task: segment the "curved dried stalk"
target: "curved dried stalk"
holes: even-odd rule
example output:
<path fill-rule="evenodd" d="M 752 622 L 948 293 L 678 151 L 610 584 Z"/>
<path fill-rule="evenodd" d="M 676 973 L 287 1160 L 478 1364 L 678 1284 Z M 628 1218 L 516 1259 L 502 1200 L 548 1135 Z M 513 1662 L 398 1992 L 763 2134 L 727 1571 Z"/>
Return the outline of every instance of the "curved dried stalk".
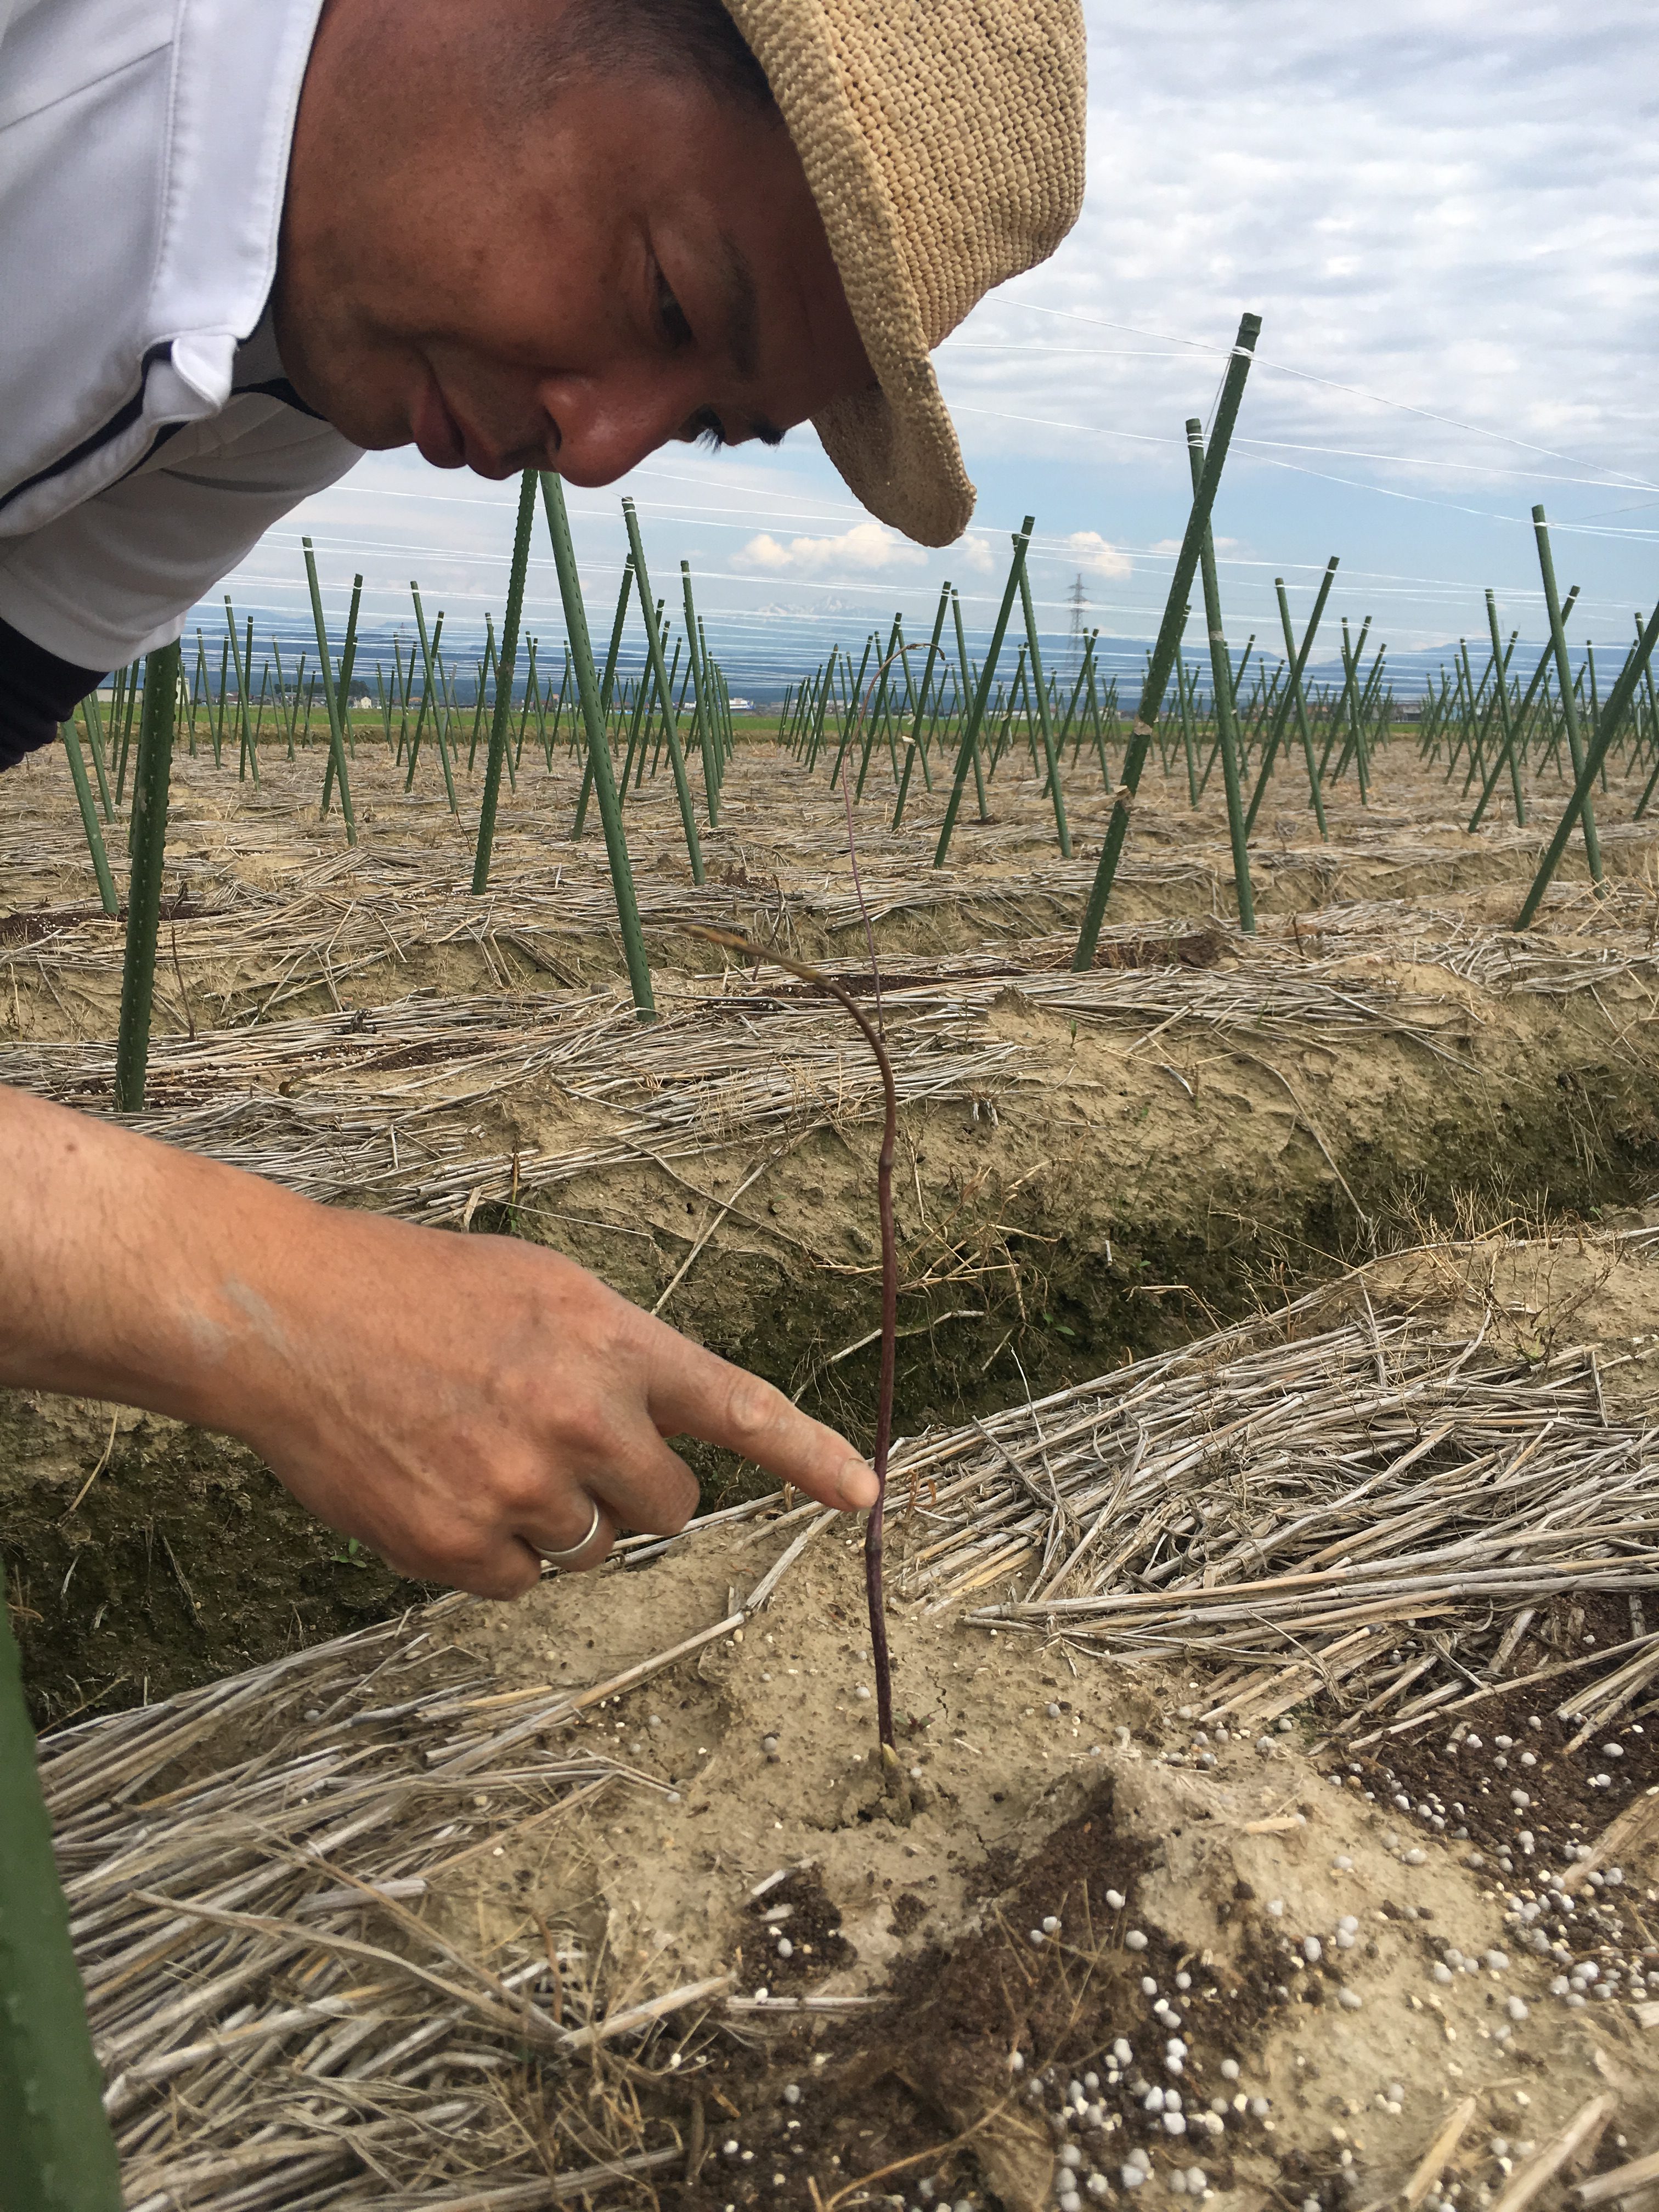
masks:
<path fill-rule="evenodd" d="M 884 1772 L 894 1777 L 898 1767 L 893 1720 L 890 1670 L 883 1597 L 883 1548 L 887 1463 L 890 1443 L 896 1360 L 897 1264 L 892 1193 L 892 1167 L 896 1136 L 896 1093 L 889 1056 L 879 1032 L 844 987 L 817 969 L 771 949 L 762 948 L 736 933 L 700 925 L 686 925 L 687 933 L 759 963 L 770 962 L 834 996 L 856 1024 L 877 1060 L 884 1091 L 884 1126 L 878 1168 L 882 1276 L 881 1347 L 873 1465 L 878 1492 L 867 1520 L 865 1548 L 866 1589 Z"/>

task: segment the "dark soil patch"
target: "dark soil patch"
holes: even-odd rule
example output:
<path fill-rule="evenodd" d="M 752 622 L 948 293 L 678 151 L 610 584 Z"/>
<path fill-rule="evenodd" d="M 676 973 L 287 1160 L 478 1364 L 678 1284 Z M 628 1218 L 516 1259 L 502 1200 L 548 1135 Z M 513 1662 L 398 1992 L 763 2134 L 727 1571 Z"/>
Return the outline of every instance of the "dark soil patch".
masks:
<path fill-rule="evenodd" d="M 819 2209 L 866 2184 L 878 2195 L 917 2191 L 946 2204 L 966 2191 L 980 2203 L 1018 2208 L 1047 2197 L 1055 2153 L 1066 2144 L 1114 2180 L 1129 2152 L 1144 2146 L 1155 2173 L 1200 2163 L 1216 2186 L 1229 2186 L 1238 2148 L 1261 2142 L 1260 2118 L 1231 2107 L 1238 2085 L 1219 2072 L 1224 2059 L 1247 2063 L 1278 2001 L 1267 1986 L 1240 1987 L 1237 1975 L 1193 1954 L 1136 1916 L 1135 1889 L 1151 1859 L 1115 1833 L 1109 1780 L 1079 1815 L 1057 1829 L 1017 1869 L 987 1867 L 978 1927 L 948 1948 L 931 1944 L 902 1960 L 882 2007 L 843 2020 L 828 2013 L 763 2032 L 751 2014 L 740 2039 L 721 2036 L 680 2079 L 702 2109 L 700 2124 L 665 2109 L 690 2145 L 686 2169 L 662 2185 L 662 2203 L 679 2212 L 717 2212 L 764 2204 Z M 1188 2045 L 1178 2084 L 1192 2132 L 1177 2137 L 1146 2108 L 1150 2090 L 1176 2086 L 1168 2063 L 1171 2036 Z M 901 1890 L 891 1904 L 895 1926 L 919 1927 L 929 1910 L 922 1897 Z M 809 1877 L 796 1875 L 758 1902 L 791 1893 L 816 1910 Z M 1220 2134 L 1209 2134 L 1201 2118 L 1224 2095 L 1229 2107 Z M 1170 2003 L 1169 2023 L 1150 2013 L 1149 1980 Z M 1120 2036 L 1134 2054 L 1124 2063 L 1111 2054 Z"/>
<path fill-rule="evenodd" d="M 1583 1727 L 1579 1708 L 1594 1704 L 1595 1680 L 1622 1663 L 1617 1653 L 1604 1662 L 1529 1685 L 1522 1682 L 1419 1731 L 1387 1738 L 1335 1764 L 1349 1786 L 1374 1796 L 1378 1804 L 1477 1853 L 1494 1872 L 1517 1881 L 1565 1868 L 1569 1852 L 1594 1840 L 1626 1806 L 1659 1782 L 1659 1717 L 1644 1694 L 1574 1751 L 1569 1748 Z M 1592 1649 L 1610 1651 L 1633 1634 L 1630 1607 L 1624 1598 L 1587 1593 L 1552 1600 L 1510 1656 L 1510 1671 L 1518 1678 Z"/>
<path fill-rule="evenodd" d="M 1219 963 L 1227 942 L 1219 931 L 1207 930 L 1161 937 L 1107 942 L 1097 946 L 1092 965 L 1098 969 L 1131 969 L 1179 966 L 1194 969 L 1209 968 Z"/>
<path fill-rule="evenodd" d="M 123 927 L 128 916 L 125 904 L 118 904 L 116 915 L 106 915 L 100 904 L 46 906 L 0 915 L 0 945 L 36 943 L 88 923 Z M 169 921 L 192 918 L 204 911 L 199 902 L 192 902 L 186 890 L 181 890 L 171 902 L 163 902 L 162 916 Z"/>
<path fill-rule="evenodd" d="M 49 907 L 0 916 L 0 944 L 28 944 L 42 940 L 88 922 L 109 921 L 113 925 L 125 920 L 125 909 L 116 917 L 106 916 L 100 906 Z"/>
<path fill-rule="evenodd" d="M 817 1869 L 811 1866 L 795 1869 L 751 1902 L 733 1954 L 738 1972 L 763 1982 L 771 1991 L 783 1995 L 807 1988 L 833 1971 L 853 1965 L 857 1954 L 842 1934 L 841 1914 L 825 1891 Z M 787 1955 L 781 1951 L 781 1942 L 790 1946 Z"/>
<path fill-rule="evenodd" d="M 11 1486 L 3 1498 L 3 1572 L 33 1718 L 40 1727 L 62 1725 L 80 1715 L 154 1701 L 189 1686 L 375 1622 L 439 1593 L 397 1576 L 368 1551 L 331 1533 L 295 1502 L 249 1449 L 203 1431 L 143 1419 L 122 1433 L 79 1506 L 69 1512 L 77 1490 L 45 1473 Z M 32 1401 L 21 1396 L 0 1403 L 0 1468 L 30 1462 Z M 97 1444 L 85 1453 L 88 1472 L 98 1462 Z"/>

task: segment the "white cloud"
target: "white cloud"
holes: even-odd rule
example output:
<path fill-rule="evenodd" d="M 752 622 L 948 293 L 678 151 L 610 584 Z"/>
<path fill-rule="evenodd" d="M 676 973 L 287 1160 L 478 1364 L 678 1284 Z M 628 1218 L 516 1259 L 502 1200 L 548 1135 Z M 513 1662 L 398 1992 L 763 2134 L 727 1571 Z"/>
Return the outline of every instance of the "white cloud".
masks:
<path fill-rule="evenodd" d="M 1659 156 L 1652 131 L 1650 0 L 1606 0 L 1594 11 L 1547 0 L 1376 0 L 1365 10 L 1310 7 L 1300 0 L 1175 0 L 1139 10 L 1087 0 L 1091 71 L 1089 193 L 1081 221 L 1051 262 L 989 297 L 941 352 L 942 382 L 978 453 L 1109 466 L 1178 454 L 1185 418 L 1206 415 L 1242 309 L 1258 310 L 1265 324 L 1236 449 L 1284 467 L 1387 483 L 1411 494 L 1507 508 L 1511 472 L 1593 476 L 1602 469 L 1651 477 L 1659 465 L 1659 411 L 1641 406 L 1656 339 Z M 1559 448 L 1595 465 L 1576 470 L 1456 424 Z M 1454 422 L 1437 422 L 1330 386 L 1344 384 Z"/>
<path fill-rule="evenodd" d="M 1092 530 L 1073 532 L 1060 541 L 1064 557 L 1085 574 L 1113 579 L 1127 578 L 1133 573 L 1133 563 L 1129 556 Z"/>
<path fill-rule="evenodd" d="M 881 524 L 872 520 L 859 523 L 840 535 L 830 537 L 798 536 L 784 542 L 766 532 L 754 537 L 733 556 L 733 566 L 764 574 L 817 576 L 827 574 L 872 573 L 890 568 L 927 565 L 927 552 Z"/>

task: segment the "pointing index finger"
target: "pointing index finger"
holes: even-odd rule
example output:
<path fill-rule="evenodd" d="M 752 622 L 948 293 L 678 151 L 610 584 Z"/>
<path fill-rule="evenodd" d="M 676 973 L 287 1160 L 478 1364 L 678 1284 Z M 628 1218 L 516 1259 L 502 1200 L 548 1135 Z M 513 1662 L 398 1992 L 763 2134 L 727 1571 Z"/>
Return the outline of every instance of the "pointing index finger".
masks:
<path fill-rule="evenodd" d="M 836 1431 L 805 1414 L 774 1386 L 684 1339 L 665 1324 L 657 1324 L 664 1340 L 653 1344 L 649 1404 L 652 1418 L 662 1434 L 686 1433 L 731 1450 L 825 1505 L 845 1510 L 866 1510 L 875 1504 L 878 1486 L 872 1469 Z"/>

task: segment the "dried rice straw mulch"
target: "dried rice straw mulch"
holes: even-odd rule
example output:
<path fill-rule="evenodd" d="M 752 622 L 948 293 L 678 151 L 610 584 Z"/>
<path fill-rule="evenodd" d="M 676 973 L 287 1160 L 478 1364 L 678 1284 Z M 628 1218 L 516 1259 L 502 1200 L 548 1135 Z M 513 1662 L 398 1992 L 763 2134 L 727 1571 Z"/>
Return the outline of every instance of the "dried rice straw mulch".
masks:
<path fill-rule="evenodd" d="M 836 1007 L 794 1007 L 780 1021 L 775 1001 L 716 989 L 647 1026 L 617 993 L 438 999 L 422 995 L 359 1012 L 154 1040 L 144 1109 L 126 1126 L 265 1176 L 313 1198 L 360 1204 L 433 1224 L 470 1219 L 480 1202 L 519 1200 L 589 1172 L 644 1163 L 690 1160 L 736 1145 L 799 1137 L 815 1128 L 872 1119 L 881 1109 L 879 1078 Z M 903 1102 L 978 1097 L 1006 1077 L 1018 1048 L 991 1035 L 949 994 L 933 991 L 893 1012 L 889 1053 Z M 479 1123 L 490 1102 L 534 1082 L 606 1112 L 615 1133 L 560 1152 L 527 1145 L 503 1152 Z M 112 1087 L 113 1046 L 76 1042 L 13 1045 L 0 1051 L 0 1079 L 91 1111 L 106 1110 Z"/>
<path fill-rule="evenodd" d="M 469 1601 L 456 1599 L 170 1700 L 64 1731 L 42 1742 L 41 1770 L 131 2212 L 264 2207 L 489 2205 L 501 2212 L 585 2193 L 678 2155 L 576 2094 L 560 2101 L 562 2142 L 529 2139 L 514 2087 L 530 2068 L 556 2083 L 580 2063 L 585 2090 L 594 2046 L 712 2001 L 724 1984 L 682 1990 L 617 2014 L 600 1997 L 603 1966 L 568 1929 L 510 1944 L 500 1973 L 428 1925 L 416 1910 L 430 1883 L 616 1789 L 666 1786 L 568 1735 L 585 1711 L 740 1625 L 738 1613 L 615 1679 L 578 1692 L 542 1684 L 505 1692 L 432 1627 Z"/>
<path fill-rule="evenodd" d="M 1364 1316 L 1304 1334 L 1333 1294 L 1321 1290 L 1267 1323 L 1250 1324 L 907 1451 L 894 1467 L 921 1491 L 900 1587 L 933 1613 L 1001 1586 L 1001 1598 L 966 1613 L 969 1622 L 1025 1630 L 1128 1662 L 1159 1656 L 1223 1664 L 1206 1688 L 1204 1718 L 1258 1726 L 1322 1690 L 1337 1699 L 1337 1735 L 1408 1729 L 1501 1678 L 1522 1632 L 1558 1598 L 1592 1590 L 1635 1597 L 1659 1587 L 1659 1431 L 1608 1420 L 1593 1347 L 1533 1356 L 1489 1334 L 1490 1313 L 1474 1338 L 1420 1313 Z M 1659 1631 L 1638 1628 L 1626 1642 L 1547 1669 L 1570 1713 L 1601 1727 L 1659 1678 Z M 1616 1241 L 1629 1252 L 1659 1242 L 1650 1230 Z"/>

